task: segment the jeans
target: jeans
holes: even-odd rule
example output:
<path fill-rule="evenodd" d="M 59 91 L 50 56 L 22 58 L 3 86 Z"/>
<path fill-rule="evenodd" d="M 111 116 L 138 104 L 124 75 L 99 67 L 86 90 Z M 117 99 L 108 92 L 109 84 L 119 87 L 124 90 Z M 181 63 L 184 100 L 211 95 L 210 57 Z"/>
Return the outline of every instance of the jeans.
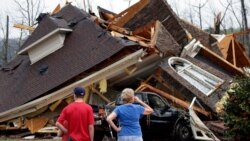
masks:
<path fill-rule="evenodd" d="M 116 141 L 143 141 L 142 136 L 118 136 L 118 140 Z"/>

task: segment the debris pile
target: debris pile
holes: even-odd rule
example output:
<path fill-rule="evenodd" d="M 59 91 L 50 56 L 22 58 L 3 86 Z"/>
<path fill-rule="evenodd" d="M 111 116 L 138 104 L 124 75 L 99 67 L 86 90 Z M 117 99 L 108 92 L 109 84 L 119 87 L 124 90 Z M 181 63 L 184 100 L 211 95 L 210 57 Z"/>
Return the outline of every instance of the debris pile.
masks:
<path fill-rule="evenodd" d="M 0 107 L 0 131 L 27 129 L 29 133 L 56 133 L 55 122 L 62 108 L 73 101 L 71 93 L 75 86 L 83 86 L 88 90 L 84 100 L 91 105 L 102 105 L 112 102 L 124 87 L 130 87 L 140 91 L 149 91 L 154 92 L 166 98 L 169 102 L 180 108 L 187 109 L 195 96 L 198 102 L 192 107 L 202 120 L 217 120 L 216 105 L 224 95 L 234 76 L 243 74 L 243 68 L 250 65 L 249 59 L 245 53 L 244 47 L 230 35 L 218 38 L 214 35 L 209 34 L 181 19 L 175 14 L 167 2 L 163 0 L 142 0 L 117 15 L 98 6 L 100 18 L 87 13 L 69 4 L 54 11 L 54 13 L 41 16 L 38 26 L 24 43 L 15 59 L 1 68 L 0 77 L 1 83 L 0 88 L 1 92 Z M 209 129 L 214 129 L 212 125 L 217 123 L 210 122 Z M 223 132 L 216 128 L 217 132 Z"/>

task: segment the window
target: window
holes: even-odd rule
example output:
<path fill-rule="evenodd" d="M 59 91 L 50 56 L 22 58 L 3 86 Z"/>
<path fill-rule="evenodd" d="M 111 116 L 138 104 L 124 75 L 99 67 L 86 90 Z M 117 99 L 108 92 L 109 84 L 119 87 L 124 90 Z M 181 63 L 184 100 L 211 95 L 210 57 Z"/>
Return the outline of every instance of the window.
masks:
<path fill-rule="evenodd" d="M 167 107 L 166 106 L 166 105 L 160 97 L 155 95 L 149 94 L 148 96 L 149 106 L 153 108 L 154 110 L 154 108 L 159 109 Z"/>
<path fill-rule="evenodd" d="M 182 58 L 178 57 L 171 57 L 168 62 L 169 62 L 169 65 L 182 77 L 195 87 L 202 92 L 207 96 L 208 96 L 224 82 L 223 80 L 208 72 L 195 65 L 188 61 Z"/>

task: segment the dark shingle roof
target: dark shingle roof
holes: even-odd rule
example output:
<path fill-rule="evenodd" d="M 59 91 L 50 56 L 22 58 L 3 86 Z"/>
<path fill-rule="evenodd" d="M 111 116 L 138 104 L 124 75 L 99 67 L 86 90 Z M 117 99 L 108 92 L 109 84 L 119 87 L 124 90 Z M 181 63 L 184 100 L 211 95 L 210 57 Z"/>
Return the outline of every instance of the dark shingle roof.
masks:
<path fill-rule="evenodd" d="M 113 55 L 118 52 L 126 46 L 126 42 L 122 42 L 112 37 L 109 33 L 98 26 L 93 22 L 87 18 L 87 14 L 76 8 L 71 5 L 65 7 L 57 14 L 52 17 L 47 17 L 42 20 L 36 30 L 27 40 L 23 47 L 27 46 L 40 38 L 50 31 L 62 25 L 65 26 L 65 20 L 70 25 L 74 21 L 73 32 L 68 34 L 67 35 L 63 47 L 39 61 L 31 65 L 28 56 L 24 55 L 18 55 L 7 68 L 13 68 L 19 61 L 19 65 L 15 70 L 7 71 L 0 71 L 0 92 L 1 90 L 0 99 L 0 112 L 2 112 L 21 105 L 45 94 L 85 71 L 102 62 Z"/>

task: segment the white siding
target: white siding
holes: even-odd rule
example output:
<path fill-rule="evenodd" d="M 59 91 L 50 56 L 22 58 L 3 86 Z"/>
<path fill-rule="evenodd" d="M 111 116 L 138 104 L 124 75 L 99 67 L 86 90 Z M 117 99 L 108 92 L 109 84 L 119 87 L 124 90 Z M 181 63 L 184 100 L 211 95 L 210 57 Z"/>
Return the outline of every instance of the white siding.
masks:
<path fill-rule="evenodd" d="M 58 33 L 51 36 L 42 42 L 41 42 L 28 50 L 29 57 L 31 62 L 31 64 L 33 64 L 38 61 L 52 53 L 61 48 L 64 44 L 65 34 L 62 34 Z"/>

